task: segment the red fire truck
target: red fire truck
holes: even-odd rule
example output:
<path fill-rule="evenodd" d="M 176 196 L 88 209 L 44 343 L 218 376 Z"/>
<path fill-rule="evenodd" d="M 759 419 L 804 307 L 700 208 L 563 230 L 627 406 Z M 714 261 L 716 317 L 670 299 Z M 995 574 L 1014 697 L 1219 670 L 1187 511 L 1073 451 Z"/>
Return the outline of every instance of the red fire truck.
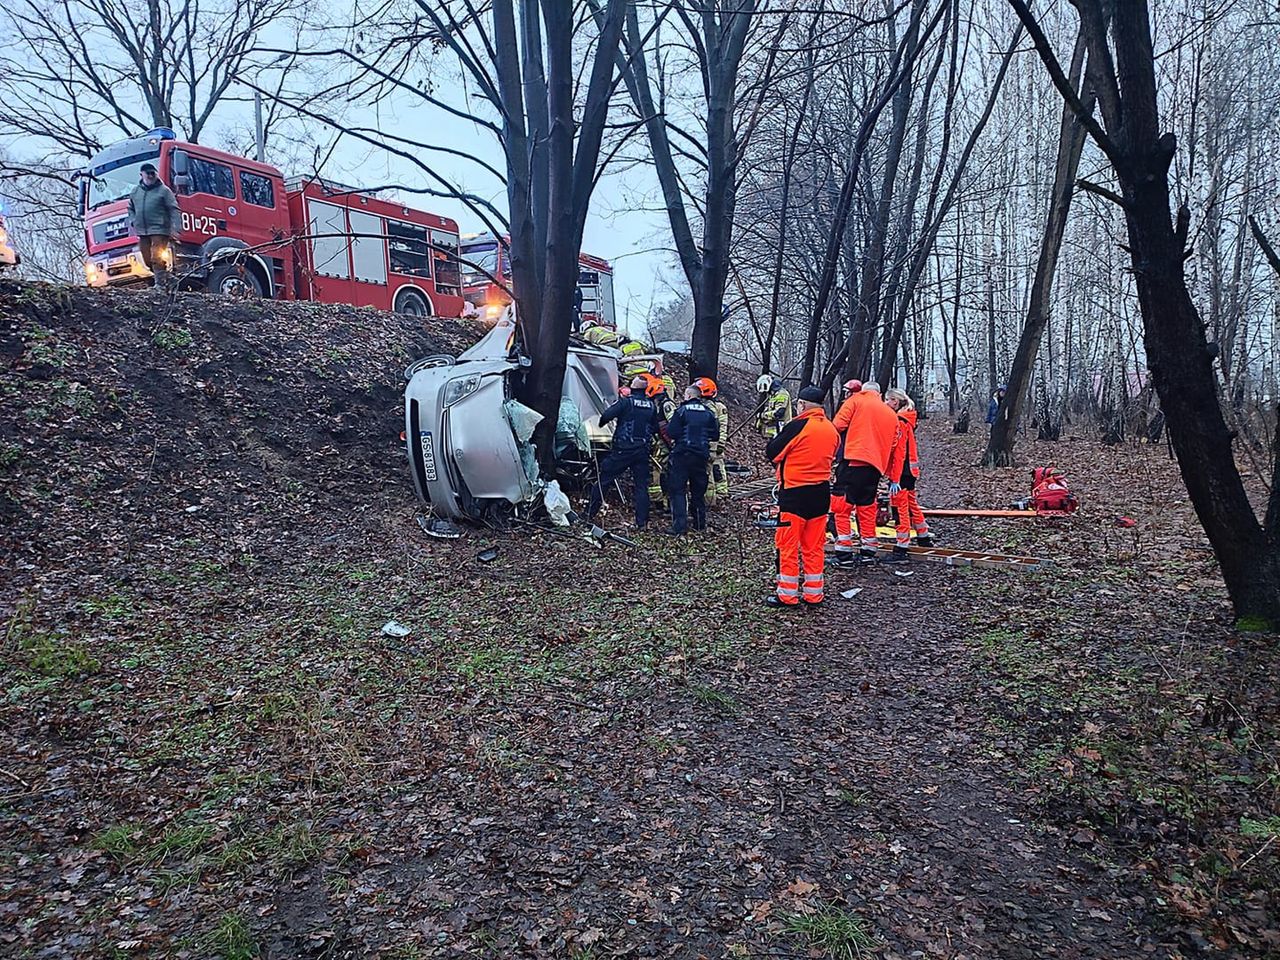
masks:
<path fill-rule="evenodd" d="M 316 178 L 285 180 L 275 167 L 179 140 L 170 129 L 157 129 L 106 148 L 91 160 L 81 184 L 81 208 L 85 217 L 86 277 L 91 286 L 122 285 L 146 281 L 152 274 L 143 264 L 127 213 L 128 197 L 138 181 L 141 164 L 153 162 L 161 179 L 173 189 L 182 213 L 182 229 L 174 250 L 174 269 L 185 285 L 200 285 L 214 292 L 372 306 L 416 316 L 460 316 L 464 308 L 458 263 L 459 231 L 455 221 Z"/>
<path fill-rule="evenodd" d="M 461 256 L 462 260 L 461 280 L 464 297 L 488 319 L 496 319 L 511 297 L 507 291 L 512 286 L 509 256 L 509 236 L 504 236 L 500 243 L 492 233 L 468 234 L 462 240 Z M 613 269 L 607 260 L 584 253 L 579 256 L 580 325 L 590 322 L 616 328 L 613 286 Z M 501 280 L 506 289 L 494 282 L 494 278 Z"/>

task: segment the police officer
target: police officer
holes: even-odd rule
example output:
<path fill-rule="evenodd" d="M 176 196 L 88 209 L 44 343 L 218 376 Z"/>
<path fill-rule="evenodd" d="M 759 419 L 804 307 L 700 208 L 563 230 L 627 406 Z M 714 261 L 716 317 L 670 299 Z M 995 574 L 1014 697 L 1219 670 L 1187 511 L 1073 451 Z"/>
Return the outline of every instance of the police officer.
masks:
<path fill-rule="evenodd" d="M 636 526 L 642 530 L 647 524 L 650 504 L 648 488 L 649 484 L 650 446 L 658 430 L 658 410 L 655 401 L 645 395 L 649 382 L 647 377 L 638 376 L 632 381 L 630 395 L 621 397 L 601 413 L 599 422 L 603 425 L 616 420 L 611 452 L 601 463 L 598 483 L 592 488 L 585 518 L 589 523 L 602 505 L 605 489 L 630 470 L 633 483 L 633 498 Z"/>
<path fill-rule="evenodd" d="M 684 402 L 679 406 L 667 426 L 668 435 L 673 442 L 670 458 L 668 489 L 671 502 L 672 524 L 669 534 L 683 535 L 690 523 L 695 530 L 706 529 L 705 495 L 708 481 L 707 471 L 712 445 L 720 439 L 719 422 L 714 412 L 704 403 L 698 388 L 690 386 L 686 391 Z"/>

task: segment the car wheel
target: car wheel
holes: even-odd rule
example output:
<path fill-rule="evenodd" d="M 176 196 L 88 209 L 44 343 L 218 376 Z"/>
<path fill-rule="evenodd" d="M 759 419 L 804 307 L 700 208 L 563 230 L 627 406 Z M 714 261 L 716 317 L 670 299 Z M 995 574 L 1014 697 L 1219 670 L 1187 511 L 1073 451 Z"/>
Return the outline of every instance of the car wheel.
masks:
<path fill-rule="evenodd" d="M 421 294 L 411 288 L 398 294 L 393 308 L 394 312 L 417 319 L 425 319 L 430 313 L 427 302 Z"/>
<path fill-rule="evenodd" d="M 210 272 L 207 281 L 207 289 L 212 293 L 243 299 L 251 297 L 262 297 L 264 292 L 261 282 L 253 270 L 247 266 L 236 264 L 226 264 L 214 267 Z"/>

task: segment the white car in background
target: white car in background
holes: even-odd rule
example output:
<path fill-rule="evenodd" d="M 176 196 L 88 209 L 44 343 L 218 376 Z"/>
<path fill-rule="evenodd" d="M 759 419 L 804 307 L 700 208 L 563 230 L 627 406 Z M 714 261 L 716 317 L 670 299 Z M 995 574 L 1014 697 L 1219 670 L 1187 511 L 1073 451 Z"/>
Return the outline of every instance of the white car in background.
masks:
<path fill-rule="evenodd" d="M 406 370 L 405 435 L 408 459 L 416 493 L 440 519 L 480 521 L 504 519 L 520 505 L 536 503 L 551 478 L 540 478 L 530 437 L 541 416 L 516 400 L 517 386 L 530 361 L 517 352 L 515 306 L 508 306 L 492 329 L 459 356 L 433 356 L 419 359 Z M 558 477 L 582 482 L 594 475 L 596 460 L 612 440 L 612 425 L 600 427 L 599 414 L 618 397 L 620 351 L 573 341 L 569 351 L 556 444 Z"/>

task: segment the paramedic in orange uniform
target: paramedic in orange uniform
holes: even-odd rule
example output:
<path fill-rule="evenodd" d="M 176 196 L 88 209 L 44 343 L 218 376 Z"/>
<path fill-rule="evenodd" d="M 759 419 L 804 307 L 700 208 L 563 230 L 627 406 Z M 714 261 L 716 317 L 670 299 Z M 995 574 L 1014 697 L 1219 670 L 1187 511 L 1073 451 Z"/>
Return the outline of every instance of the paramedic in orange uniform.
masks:
<path fill-rule="evenodd" d="M 830 479 L 833 460 L 841 439 L 822 408 L 823 392 L 810 385 L 798 392 L 797 415 L 767 443 L 766 456 L 777 466 L 779 522 L 775 535 L 778 557 L 776 593 L 765 600 L 767 605 L 780 608 L 798 605 L 801 601 L 812 606 L 823 602 L 823 575 L 827 517 L 830 507 Z"/>
<path fill-rule="evenodd" d="M 890 476 L 891 480 L 897 480 L 900 488 L 890 501 L 897 510 L 896 543 L 890 560 L 901 561 L 908 558 L 912 530 L 916 533 L 918 545 L 924 547 L 933 546 L 933 540 L 916 495 L 916 486 L 920 473 L 918 448 L 915 432 L 917 413 L 914 403 L 906 392 L 894 387 L 885 394 L 885 403 L 897 412 L 901 426 L 901 445 L 904 452 L 901 471 L 898 478 Z"/>
<path fill-rule="evenodd" d="M 831 512 L 834 521 L 835 533 L 834 562 L 838 565 L 847 566 L 855 561 L 852 533 L 852 517 L 853 507 L 846 497 L 842 486 L 838 483 L 832 487 L 831 504 Z M 844 394 L 846 399 L 862 389 L 861 381 L 854 379 L 844 383 Z"/>
<path fill-rule="evenodd" d="M 878 544 L 876 532 L 876 497 L 880 479 L 890 468 L 891 457 L 896 453 L 901 460 L 902 452 L 899 445 L 899 422 L 896 414 L 881 398 L 879 385 L 873 381 L 863 383 L 861 390 L 844 401 L 832 422 L 837 430 L 846 435 L 837 472 L 837 482 L 856 511 L 860 542 L 860 548 L 856 563 L 875 563 Z"/>

